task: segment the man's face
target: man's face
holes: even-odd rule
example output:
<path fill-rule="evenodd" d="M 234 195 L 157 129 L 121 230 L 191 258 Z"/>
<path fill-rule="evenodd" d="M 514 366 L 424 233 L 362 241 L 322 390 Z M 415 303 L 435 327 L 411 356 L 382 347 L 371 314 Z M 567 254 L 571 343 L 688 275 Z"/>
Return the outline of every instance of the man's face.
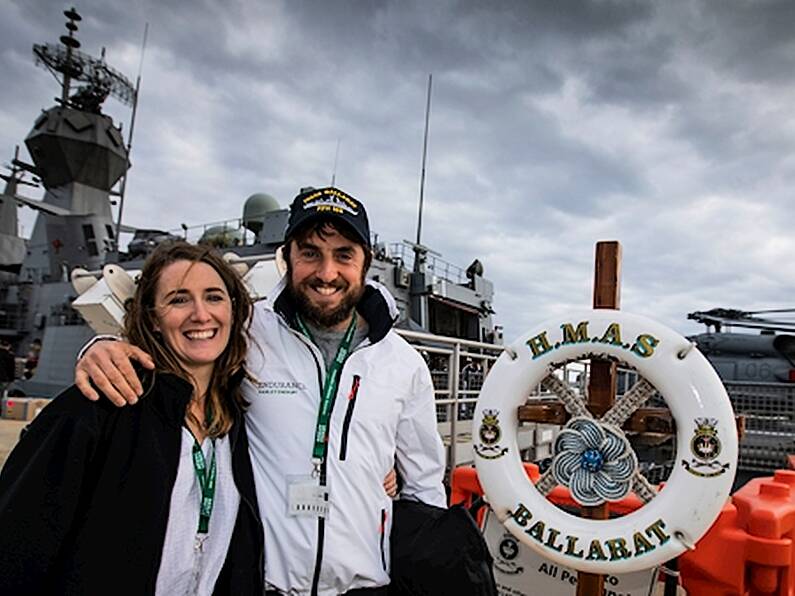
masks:
<path fill-rule="evenodd" d="M 365 254 L 361 245 L 344 237 L 331 227 L 326 227 L 322 236 L 314 232 L 302 241 L 291 240 L 289 288 L 298 306 L 301 315 L 323 328 L 344 330 L 364 290 Z"/>

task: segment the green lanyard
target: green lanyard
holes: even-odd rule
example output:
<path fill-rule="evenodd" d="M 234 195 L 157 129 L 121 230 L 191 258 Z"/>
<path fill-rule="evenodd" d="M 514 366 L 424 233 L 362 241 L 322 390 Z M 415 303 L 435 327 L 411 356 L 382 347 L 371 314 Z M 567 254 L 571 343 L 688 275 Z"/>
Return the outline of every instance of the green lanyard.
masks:
<path fill-rule="evenodd" d="M 205 535 L 208 531 L 209 523 L 214 503 L 216 483 L 216 474 L 215 439 L 212 439 L 212 454 L 209 469 L 207 467 L 205 458 L 199 443 L 195 439 L 192 454 L 192 459 L 195 472 L 199 482 L 201 492 L 200 513 L 197 533 Z"/>
<path fill-rule="evenodd" d="M 350 325 L 338 347 L 337 352 L 327 372 L 323 387 L 317 421 L 312 454 L 312 460 L 315 466 L 315 470 L 319 472 L 319 468 L 326 455 L 328 444 L 328 433 L 330 417 L 340 378 L 342 367 L 349 353 L 356 327 L 357 316 L 354 312 Z M 297 322 L 303 333 L 315 344 L 312 334 L 299 316 Z"/>

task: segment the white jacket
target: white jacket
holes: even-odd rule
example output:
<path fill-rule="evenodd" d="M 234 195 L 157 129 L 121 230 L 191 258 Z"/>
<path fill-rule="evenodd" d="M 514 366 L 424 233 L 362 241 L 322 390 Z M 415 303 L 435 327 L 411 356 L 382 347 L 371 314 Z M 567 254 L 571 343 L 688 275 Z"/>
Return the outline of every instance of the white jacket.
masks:
<path fill-rule="evenodd" d="M 258 500 L 265 533 L 266 580 L 269 586 L 290 594 L 336 596 L 352 589 L 389 584 L 389 535 L 392 519 L 392 502 L 383 490 L 383 479 L 395 463 L 404 482 L 402 495 L 445 508 L 445 494 L 443 486 L 444 453 L 436 424 L 433 388 L 429 371 L 421 356 L 390 328 L 397 312 L 393 298 L 383 287 L 370 281 L 357 310 L 369 322 L 369 336 L 353 350 L 343 366 L 331 418 L 326 472 L 330 495 L 330 512 L 326 519 L 287 516 L 287 487 L 289 475 L 308 476 L 313 470 L 311 457 L 322 385 L 326 372 L 321 351 L 291 326 L 295 313 L 282 281 L 272 294 L 276 300 L 256 304 L 252 327 L 253 345 L 249 348 L 248 367 L 258 382 L 245 382 L 244 394 L 249 403 L 247 426 Z"/>

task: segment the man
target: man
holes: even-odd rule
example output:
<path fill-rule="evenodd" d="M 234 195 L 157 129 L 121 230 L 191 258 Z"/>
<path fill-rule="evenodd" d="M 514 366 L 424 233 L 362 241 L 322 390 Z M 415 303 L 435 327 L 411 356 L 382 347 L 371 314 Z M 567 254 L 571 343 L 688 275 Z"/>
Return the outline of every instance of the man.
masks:
<path fill-rule="evenodd" d="M 429 371 L 421 356 L 391 329 L 398 313 L 393 298 L 380 284 L 364 281 L 371 259 L 369 224 L 363 204 L 335 187 L 300 193 L 292 204 L 283 248 L 288 271 L 267 302 L 256 303 L 247 366 L 258 381 L 245 383 L 245 396 L 251 404 L 246 416 L 260 511 L 264 524 L 266 548 L 266 581 L 273 594 L 336 596 L 340 594 L 386 594 L 389 581 L 389 536 L 392 519 L 392 504 L 381 483 L 395 463 L 403 481 L 402 496 L 445 507 L 443 483 L 444 456 L 435 421 L 433 390 Z M 121 342 L 102 342 L 92 347 L 78 365 L 77 384 L 86 395 L 95 394 L 87 378 L 119 404 L 142 393 L 128 356 L 150 366 L 148 356 Z"/>

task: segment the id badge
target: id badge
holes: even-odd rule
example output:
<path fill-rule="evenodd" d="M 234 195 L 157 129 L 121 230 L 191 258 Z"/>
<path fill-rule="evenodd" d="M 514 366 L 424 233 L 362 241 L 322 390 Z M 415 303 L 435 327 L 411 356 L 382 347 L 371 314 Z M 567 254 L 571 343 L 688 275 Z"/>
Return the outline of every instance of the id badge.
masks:
<path fill-rule="evenodd" d="M 287 516 L 304 517 L 327 518 L 329 511 L 329 505 L 330 491 L 328 486 L 320 485 L 318 479 L 311 476 L 287 476 Z"/>

